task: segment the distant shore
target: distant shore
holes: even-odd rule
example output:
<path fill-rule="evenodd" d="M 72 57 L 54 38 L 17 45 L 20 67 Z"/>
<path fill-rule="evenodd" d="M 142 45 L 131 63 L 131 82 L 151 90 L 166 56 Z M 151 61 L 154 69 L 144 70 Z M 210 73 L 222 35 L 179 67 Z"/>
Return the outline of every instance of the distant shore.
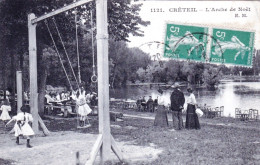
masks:
<path fill-rule="evenodd" d="M 260 76 L 258 75 L 243 76 L 235 75 L 225 75 L 220 81 L 242 81 L 255 82 L 253 81 L 257 82 L 260 81 Z"/>

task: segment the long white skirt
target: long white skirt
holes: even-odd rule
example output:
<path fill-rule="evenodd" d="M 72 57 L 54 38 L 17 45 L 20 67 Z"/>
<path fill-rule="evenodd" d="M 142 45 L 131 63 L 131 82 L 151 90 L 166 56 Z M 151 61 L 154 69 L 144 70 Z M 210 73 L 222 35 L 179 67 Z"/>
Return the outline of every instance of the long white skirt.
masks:
<path fill-rule="evenodd" d="M 17 138 L 19 135 L 23 135 L 21 128 L 19 127 L 17 123 L 14 125 L 14 129 L 15 135 Z"/>
<path fill-rule="evenodd" d="M 3 110 L 1 116 L 0 115 L 0 120 L 6 121 L 4 120 L 10 120 L 11 118 L 9 115 L 8 111 L 7 110 Z"/>
<path fill-rule="evenodd" d="M 26 123 L 21 127 L 22 133 L 24 136 L 31 136 L 35 134 L 31 127 L 28 123 Z"/>
<path fill-rule="evenodd" d="M 91 109 L 88 105 L 89 104 L 85 104 L 83 105 L 78 107 L 78 114 L 81 116 L 86 116 L 90 113 L 91 113 L 92 110 Z"/>

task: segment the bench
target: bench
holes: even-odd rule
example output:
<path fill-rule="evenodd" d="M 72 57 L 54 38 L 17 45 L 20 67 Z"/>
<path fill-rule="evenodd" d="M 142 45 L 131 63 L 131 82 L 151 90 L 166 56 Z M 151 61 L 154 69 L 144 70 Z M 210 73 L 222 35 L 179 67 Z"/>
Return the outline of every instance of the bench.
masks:
<path fill-rule="evenodd" d="M 215 115 L 215 117 L 223 117 L 224 110 L 224 106 L 219 106 L 221 107 L 215 107 L 214 111 L 216 112 Z"/>
<path fill-rule="evenodd" d="M 250 120 L 249 119 L 249 111 L 247 110 L 241 110 L 241 108 L 235 108 L 235 118 L 237 118 L 241 120 L 242 121 Z"/>
<path fill-rule="evenodd" d="M 258 118 L 258 110 L 256 109 L 249 109 L 249 119 L 253 120 L 257 120 Z"/>
<path fill-rule="evenodd" d="M 74 105 L 58 105 L 46 104 L 44 107 L 44 114 L 48 115 L 50 114 L 57 115 L 59 113 L 58 111 L 62 112 L 64 117 L 68 117 L 70 115 L 74 115 L 72 116 L 76 115 L 76 112 L 73 112 L 73 108 L 71 108 L 76 106 Z"/>

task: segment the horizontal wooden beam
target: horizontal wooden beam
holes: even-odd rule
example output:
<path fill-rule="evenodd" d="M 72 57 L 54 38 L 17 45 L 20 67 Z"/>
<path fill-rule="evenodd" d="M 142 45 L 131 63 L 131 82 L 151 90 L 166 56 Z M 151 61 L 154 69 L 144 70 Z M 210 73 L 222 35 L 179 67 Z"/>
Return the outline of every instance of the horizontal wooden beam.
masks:
<path fill-rule="evenodd" d="M 56 10 L 41 16 L 32 20 L 32 24 L 34 24 L 38 22 L 48 18 L 54 16 L 58 14 L 74 8 L 82 5 L 91 1 L 93 0 L 81 0 L 76 2 L 75 2 L 61 8 L 57 9 Z"/>

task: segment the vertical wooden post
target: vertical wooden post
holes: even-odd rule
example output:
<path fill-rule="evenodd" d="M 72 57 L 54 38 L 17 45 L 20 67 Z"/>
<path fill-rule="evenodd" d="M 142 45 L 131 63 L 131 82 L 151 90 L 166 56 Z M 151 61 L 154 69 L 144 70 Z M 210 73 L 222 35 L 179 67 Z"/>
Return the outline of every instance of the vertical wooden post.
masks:
<path fill-rule="evenodd" d="M 37 55 L 36 36 L 36 24 L 32 24 L 32 20 L 36 18 L 36 16 L 32 13 L 28 15 L 28 23 L 29 51 L 29 60 L 30 88 L 30 105 L 31 111 L 34 121 L 32 127 L 35 133 L 37 134 L 39 130 L 39 125 L 38 120 L 39 122 L 38 116 L 39 118 L 38 111 L 38 98 L 37 74 Z"/>
<path fill-rule="evenodd" d="M 101 162 L 102 164 L 108 160 L 109 160 L 110 156 L 111 146 L 110 131 L 110 127 L 109 104 L 109 84 L 108 51 L 108 39 L 107 6 L 107 0 L 96 0 L 96 5 L 97 35 L 96 37 L 97 41 L 97 57 L 98 85 L 98 97 L 99 119 L 99 133 L 103 135 L 103 141 L 101 149 Z"/>
<path fill-rule="evenodd" d="M 16 74 L 16 80 L 17 96 L 17 113 L 21 112 L 20 111 L 21 106 L 22 108 L 23 100 L 23 91 L 22 76 L 22 71 L 17 71 Z"/>

